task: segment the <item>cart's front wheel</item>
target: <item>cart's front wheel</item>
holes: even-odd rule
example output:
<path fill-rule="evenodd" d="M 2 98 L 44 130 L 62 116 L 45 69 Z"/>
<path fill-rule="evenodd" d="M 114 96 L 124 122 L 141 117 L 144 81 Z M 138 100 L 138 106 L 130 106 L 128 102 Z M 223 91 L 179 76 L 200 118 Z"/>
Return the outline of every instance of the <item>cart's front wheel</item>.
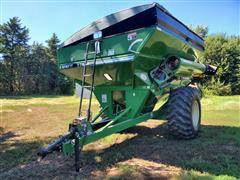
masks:
<path fill-rule="evenodd" d="M 195 138 L 198 133 L 200 127 L 201 117 L 201 113 L 200 94 L 199 89 L 198 89 L 194 87 L 187 86 L 189 87 L 183 87 L 172 91 L 169 98 L 167 108 L 167 114 L 166 116 L 168 121 L 168 125 L 170 134 L 171 134 L 178 137 L 186 139 Z"/>

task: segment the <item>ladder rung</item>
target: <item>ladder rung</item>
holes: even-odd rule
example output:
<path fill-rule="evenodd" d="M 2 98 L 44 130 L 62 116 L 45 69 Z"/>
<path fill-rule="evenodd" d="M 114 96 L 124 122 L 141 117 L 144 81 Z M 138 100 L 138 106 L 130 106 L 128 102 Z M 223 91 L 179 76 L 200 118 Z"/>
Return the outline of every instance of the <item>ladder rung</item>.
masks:
<path fill-rule="evenodd" d="M 88 77 L 92 76 L 92 74 L 85 74 L 84 77 Z"/>
<path fill-rule="evenodd" d="M 84 86 L 84 88 L 93 88 L 94 90 L 94 87 L 90 86 Z"/>
<path fill-rule="evenodd" d="M 90 91 L 90 96 L 88 104 L 88 110 L 86 112 L 87 120 L 90 120 L 91 122 L 91 106 L 92 94 L 95 89 L 94 84 L 94 79 L 95 71 L 96 61 L 97 51 L 88 51 L 89 49 L 89 43 L 87 43 L 86 50 L 84 54 L 85 55 L 85 59 L 84 62 L 81 63 L 81 66 L 83 66 L 83 70 L 82 85 L 81 97 L 80 101 L 79 112 L 79 116 L 82 116 L 82 112 L 83 112 L 82 108 L 83 100 L 83 96 L 84 88 L 88 88 L 91 92 Z M 85 77 L 92 77 L 92 81 L 91 85 L 84 85 L 85 83 Z M 91 71 L 88 75 L 86 71 L 87 70 L 87 66 L 93 66 L 92 73 Z M 89 55 L 93 54 L 94 59 L 89 62 L 88 54 Z"/>
<path fill-rule="evenodd" d="M 90 66 L 95 64 L 91 62 L 89 62 L 85 63 L 84 61 L 82 64 L 83 68 L 85 66 Z"/>
<path fill-rule="evenodd" d="M 96 54 L 96 52 L 94 51 L 92 52 L 87 52 L 87 55 Z"/>

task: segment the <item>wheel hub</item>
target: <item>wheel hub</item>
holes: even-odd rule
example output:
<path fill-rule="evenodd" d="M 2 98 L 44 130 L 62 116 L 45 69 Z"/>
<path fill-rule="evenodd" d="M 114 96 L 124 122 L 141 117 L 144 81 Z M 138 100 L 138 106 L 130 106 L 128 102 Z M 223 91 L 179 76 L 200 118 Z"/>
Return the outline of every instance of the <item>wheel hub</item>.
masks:
<path fill-rule="evenodd" d="M 197 131 L 199 127 L 199 117 L 200 115 L 199 104 L 197 100 L 195 100 L 192 105 L 192 122 L 194 130 Z"/>

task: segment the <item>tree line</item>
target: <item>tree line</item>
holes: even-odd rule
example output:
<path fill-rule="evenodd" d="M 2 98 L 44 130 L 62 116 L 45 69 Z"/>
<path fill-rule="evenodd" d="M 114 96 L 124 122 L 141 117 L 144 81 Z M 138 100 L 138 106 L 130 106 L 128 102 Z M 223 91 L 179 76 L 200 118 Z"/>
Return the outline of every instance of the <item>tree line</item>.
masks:
<path fill-rule="evenodd" d="M 46 40 L 46 47 L 42 44 L 35 42 L 31 45 L 28 44 L 29 39 L 29 29 L 22 25 L 20 19 L 17 17 L 13 17 L 7 22 L 1 25 L 0 26 L 0 86 L 0 95 L 22 95 L 45 94 L 70 94 L 73 92 L 74 84 L 72 80 L 60 73 L 57 68 L 57 48 L 60 42 L 60 41 L 55 33 L 53 33 L 50 39 Z"/>
<path fill-rule="evenodd" d="M 35 42 L 31 45 L 28 44 L 29 40 L 29 29 L 24 26 L 22 26 L 21 21 L 18 17 L 13 17 L 7 22 L 0 25 L 0 95 L 21 95 L 54 94 L 72 94 L 74 87 L 74 81 L 65 76 L 58 71 L 57 64 L 57 48 L 60 42 L 60 41 L 55 33 L 46 41 L 46 47 L 42 44 Z M 220 33 L 212 35 L 208 34 L 208 27 L 202 26 L 195 27 L 191 26 L 189 27 L 205 40 L 205 50 L 204 54 L 200 59 L 201 62 L 208 63 L 219 67 L 216 76 L 206 79 L 202 84 L 205 93 L 217 95 L 233 95 L 240 94 L 240 36 L 229 36 L 223 33 L 221 35 Z"/>

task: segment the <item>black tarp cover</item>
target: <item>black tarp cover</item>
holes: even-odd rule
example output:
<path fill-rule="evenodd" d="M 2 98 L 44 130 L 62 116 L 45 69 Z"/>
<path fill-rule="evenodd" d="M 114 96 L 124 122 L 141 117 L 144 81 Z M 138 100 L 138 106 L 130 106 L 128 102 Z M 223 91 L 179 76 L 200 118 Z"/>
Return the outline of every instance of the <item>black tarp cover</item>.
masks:
<path fill-rule="evenodd" d="M 193 32 L 186 26 L 169 13 L 166 9 L 157 3 L 151 3 L 153 4 L 148 4 L 135 7 L 123 10 L 104 17 L 98 20 L 93 22 L 72 35 L 72 36 L 62 43 L 61 47 L 72 45 L 77 43 L 82 42 L 88 41 L 93 39 L 93 34 L 98 31 L 102 31 L 104 37 L 124 32 L 131 30 L 150 26 L 157 25 L 162 28 L 166 28 L 166 30 L 172 31 L 172 32 L 181 36 L 186 40 L 190 39 L 196 45 L 204 50 L 203 39 Z M 174 32 L 174 29 L 169 29 L 169 25 L 176 28 Z M 168 26 L 163 27 L 166 23 Z"/>

